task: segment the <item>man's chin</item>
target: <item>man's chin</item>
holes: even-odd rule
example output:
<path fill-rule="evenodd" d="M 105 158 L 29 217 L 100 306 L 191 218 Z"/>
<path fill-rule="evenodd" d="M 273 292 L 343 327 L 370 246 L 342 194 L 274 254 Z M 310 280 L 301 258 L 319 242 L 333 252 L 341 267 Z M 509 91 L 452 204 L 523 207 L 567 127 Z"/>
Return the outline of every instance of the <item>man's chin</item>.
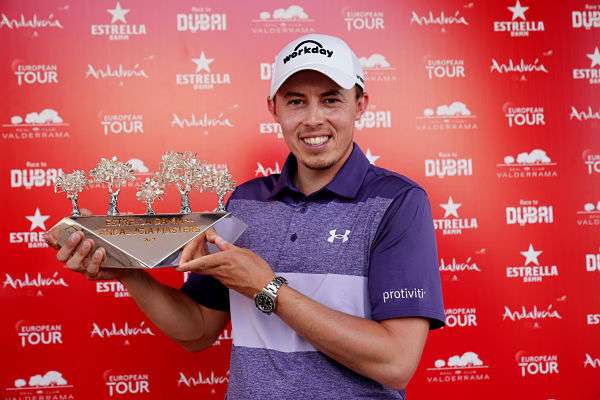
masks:
<path fill-rule="evenodd" d="M 335 164 L 335 160 L 303 160 L 303 164 L 309 169 L 313 170 L 320 171 L 326 170 L 332 168 Z"/>

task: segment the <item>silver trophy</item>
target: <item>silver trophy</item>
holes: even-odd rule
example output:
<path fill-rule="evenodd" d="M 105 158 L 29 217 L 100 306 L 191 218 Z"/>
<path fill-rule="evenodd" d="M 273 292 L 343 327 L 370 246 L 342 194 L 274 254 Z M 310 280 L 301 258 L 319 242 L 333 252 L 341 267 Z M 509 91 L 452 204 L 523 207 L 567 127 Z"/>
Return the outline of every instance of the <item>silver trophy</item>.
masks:
<path fill-rule="evenodd" d="M 78 217 L 81 215 L 78 205 L 78 195 L 88 184 L 88 180 L 84 171 L 80 170 L 76 170 L 71 173 L 64 175 L 60 175 L 56 180 L 54 188 L 55 193 L 60 190 L 66 193 L 68 198 L 71 200 L 72 208 L 71 216 Z"/>
<path fill-rule="evenodd" d="M 111 160 L 102 158 L 95 168 L 89 172 L 93 179 L 93 182 L 106 184 L 110 193 L 109 204 L 107 215 L 111 216 L 115 216 L 119 214 L 117 203 L 121 187 L 126 185 L 127 181 L 132 181 L 135 179 L 133 167 L 130 164 L 119 162 L 115 156 Z"/>
<path fill-rule="evenodd" d="M 145 203 L 146 205 L 146 215 L 155 215 L 152 205 L 154 201 L 161 198 L 164 194 L 164 188 L 160 181 L 156 178 L 146 178 L 143 184 L 139 186 L 139 190 L 136 194 L 137 199 Z"/>
<path fill-rule="evenodd" d="M 56 180 L 55 191 L 65 191 L 72 204 L 72 215 L 63 219 L 50 229 L 50 233 L 57 237 L 59 245 L 63 245 L 74 231 L 83 231 L 86 236 L 92 238 L 97 246 L 105 248 L 107 257 L 104 263 L 107 267 L 128 268 L 152 268 L 170 265 L 184 245 L 217 223 L 227 232 L 223 237 L 233 243 L 245 228 L 245 224 L 225 213 L 224 200 L 225 194 L 234 188 L 233 180 L 226 168 L 218 169 L 201 162 L 190 152 L 168 152 L 162 156 L 159 172 L 139 185 L 136 198 L 146 204 L 146 213 L 119 215 L 117 202 L 120 191 L 134 177 L 131 165 L 120 162 L 115 158 L 109 159 L 103 158 L 90 172 L 93 182 L 107 184 L 110 195 L 109 208 L 106 216 L 80 216 L 77 204 L 77 195 L 81 192 L 88 182 L 83 171 L 75 171 Z M 167 183 L 174 183 L 178 188 L 181 199 L 181 211 L 176 214 L 156 214 L 153 208 L 153 202 L 164 195 L 164 188 Z M 215 191 L 218 198 L 217 211 L 200 213 L 191 211 L 188 195 L 193 188 L 204 191 Z"/>
<path fill-rule="evenodd" d="M 189 198 L 189 194 L 192 188 L 202 189 L 202 183 L 207 177 L 207 167 L 197 159 L 193 153 L 189 152 L 168 152 L 163 155 L 161 159 L 159 175 L 164 182 L 169 183 L 174 183 L 179 191 L 181 199 L 181 208 L 180 213 L 187 214 L 191 212 Z"/>
<path fill-rule="evenodd" d="M 217 212 L 224 212 L 226 209 L 224 199 L 228 191 L 233 191 L 235 188 L 235 184 L 227 168 L 211 168 L 206 181 L 204 188 L 207 191 L 214 191 L 217 195 Z"/>

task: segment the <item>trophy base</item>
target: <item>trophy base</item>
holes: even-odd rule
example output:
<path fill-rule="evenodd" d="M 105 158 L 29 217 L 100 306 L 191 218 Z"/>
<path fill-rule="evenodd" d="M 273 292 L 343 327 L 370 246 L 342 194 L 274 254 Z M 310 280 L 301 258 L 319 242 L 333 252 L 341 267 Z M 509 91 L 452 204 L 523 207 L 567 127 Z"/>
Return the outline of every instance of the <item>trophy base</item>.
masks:
<path fill-rule="evenodd" d="M 65 217 L 50 229 L 49 233 L 56 237 L 59 245 L 63 245 L 75 231 L 83 231 L 86 237 L 94 240 L 96 247 L 103 247 L 106 251 L 106 258 L 103 263 L 102 268 L 133 268 L 150 269 L 169 265 L 169 261 L 175 259 L 178 252 L 186 244 L 204 232 L 229 215 L 225 212 L 207 213 L 138 215 Z"/>

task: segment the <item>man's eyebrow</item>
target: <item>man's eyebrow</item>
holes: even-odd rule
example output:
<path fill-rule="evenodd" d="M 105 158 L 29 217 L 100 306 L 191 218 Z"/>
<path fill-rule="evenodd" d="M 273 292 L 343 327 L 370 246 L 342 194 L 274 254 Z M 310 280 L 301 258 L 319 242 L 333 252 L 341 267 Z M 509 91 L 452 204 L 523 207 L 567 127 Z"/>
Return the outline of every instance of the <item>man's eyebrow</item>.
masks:
<path fill-rule="evenodd" d="M 325 97 L 330 96 L 340 95 L 342 93 L 337 89 L 333 89 L 335 90 L 332 90 L 325 92 L 321 94 L 321 97 Z"/>
<path fill-rule="evenodd" d="M 301 93 L 297 92 L 289 91 L 287 92 L 285 92 L 284 96 L 285 98 L 290 97 L 305 97 L 305 95 Z"/>

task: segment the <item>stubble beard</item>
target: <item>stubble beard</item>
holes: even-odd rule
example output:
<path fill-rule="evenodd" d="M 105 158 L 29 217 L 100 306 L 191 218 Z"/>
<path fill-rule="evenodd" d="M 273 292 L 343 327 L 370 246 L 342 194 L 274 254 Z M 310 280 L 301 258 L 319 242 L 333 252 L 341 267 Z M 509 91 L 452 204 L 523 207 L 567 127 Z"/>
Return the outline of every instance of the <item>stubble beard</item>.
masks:
<path fill-rule="evenodd" d="M 304 161 L 303 164 L 308 168 L 312 170 L 322 171 L 325 170 L 329 169 L 335 165 L 337 160 L 333 159 L 331 160 L 316 160 L 312 162 L 308 162 Z"/>

